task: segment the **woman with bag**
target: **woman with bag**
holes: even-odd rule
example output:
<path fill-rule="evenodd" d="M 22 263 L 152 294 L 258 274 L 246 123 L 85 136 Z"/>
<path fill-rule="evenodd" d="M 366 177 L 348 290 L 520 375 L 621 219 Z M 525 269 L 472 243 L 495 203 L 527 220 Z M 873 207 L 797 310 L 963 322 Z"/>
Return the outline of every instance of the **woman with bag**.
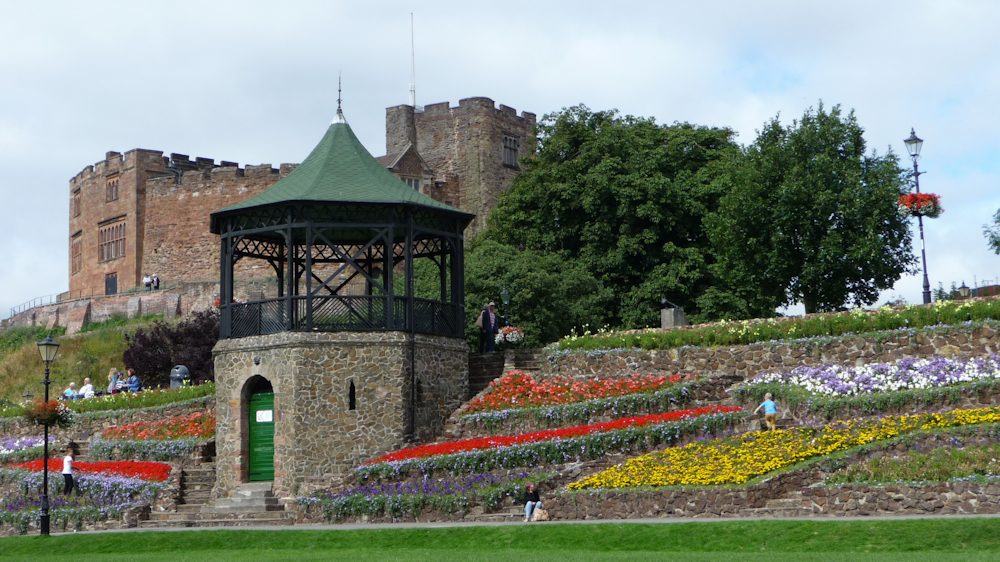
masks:
<path fill-rule="evenodd" d="M 536 519 L 536 515 L 540 515 L 544 512 L 540 498 L 535 486 L 531 481 L 526 484 L 526 490 L 524 495 L 525 511 L 525 523 Z M 545 518 L 547 521 L 547 513 Z"/>

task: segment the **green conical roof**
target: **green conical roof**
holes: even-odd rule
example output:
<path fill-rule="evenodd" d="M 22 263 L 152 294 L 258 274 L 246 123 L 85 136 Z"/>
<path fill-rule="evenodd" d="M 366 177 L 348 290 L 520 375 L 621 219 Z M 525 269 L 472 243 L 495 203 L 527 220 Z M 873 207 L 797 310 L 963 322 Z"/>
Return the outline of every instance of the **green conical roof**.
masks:
<path fill-rule="evenodd" d="M 265 191 L 242 202 L 216 212 L 222 213 L 285 202 L 302 201 L 356 203 L 395 204 L 406 203 L 447 210 L 451 213 L 469 214 L 437 201 L 409 187 L 376 161 L 355 136 L 339 108 L 337 116 L 322 139 L 305 160 L 287 176 Z"/>

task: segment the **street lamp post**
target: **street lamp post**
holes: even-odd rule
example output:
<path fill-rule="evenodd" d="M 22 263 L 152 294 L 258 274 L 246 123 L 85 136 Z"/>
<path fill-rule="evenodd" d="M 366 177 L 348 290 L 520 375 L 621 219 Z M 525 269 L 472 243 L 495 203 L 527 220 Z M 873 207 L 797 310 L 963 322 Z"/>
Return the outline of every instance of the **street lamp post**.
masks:
<path fill-rule="evenodd" d="M 504 305 L 504 315 L 505 325 L 509 327 L 509 310 L 510 294 L 505 286 L 503 288 L 501 294 L 501 299 Z"/>
<path fill-rule="evenodd" d="M 911 128 L 911 133 L 910 137 L 904 140 L 908 152 L 912 159 L 914 168 L 914 180 L 916 193 L 920 194 L 919 179 L 918 161 L 922 146 L 923 140 L 916 136 L 914 129 Z M 927 304 L 931 303 L 931 296 L 930 285 L 927 270 L 927 265 L 922 215 L 918 215 L 918 220 L 921 244 L 921 248 L 923 269 L 923 303 Z"/>
<path fill-rule="evenodd" d="M 40 534 L 46 536 L 50 535 L 50 521 L 48 495 L 48 450 L 49 440 L 48 423 L 43 424 L 44 430 L 43 453 L 43 485 L 41 503 Z M 38 348 L 45 366 L 45 376 L 43 383 L 45 388 L 44 398 L 46 405 L 49 400 L 49 386 L 51 382 L 49 378 L 50 372 L 49 365 L 55 359 L 59 346 L 49 335 L 44 341 L 38 343 Z"/>

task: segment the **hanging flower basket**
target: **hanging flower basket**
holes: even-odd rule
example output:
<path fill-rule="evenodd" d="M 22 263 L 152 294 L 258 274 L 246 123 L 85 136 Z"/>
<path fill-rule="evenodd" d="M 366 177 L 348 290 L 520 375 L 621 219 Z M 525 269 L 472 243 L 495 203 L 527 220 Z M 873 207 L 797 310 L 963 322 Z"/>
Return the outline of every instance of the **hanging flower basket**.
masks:
<path fill-rule="evenodd" d="M 937 218 L 944 210 L 940 204 L 940 198 L 937 194 L 929 193 L 911 193 L 899 197 L 898 204 L 901 211 L 910 216 L 918 217 Z"/>
<path fill-rule="evenodd" d="M 510 347 L 514 347 L 522 341 L 524 337 L 523 331 L 521 328 L 513 326 L 505 326 L 500 328 L 499 332 L 495 337 L 495 342 L 499 345 L 504 343 L 511 344 Z"/>
<path fill-rule="evenodd" d="M 64 403 L 56 400 L 52 400 L 45 402 L 41 400 L 37 400 L 32 404 L 25 407 L 23 415 L 25 420 L 36 425 L 41 425 L 56 426 L 65 429 L 71 427 L 76 420 L 77 414 Z"/>

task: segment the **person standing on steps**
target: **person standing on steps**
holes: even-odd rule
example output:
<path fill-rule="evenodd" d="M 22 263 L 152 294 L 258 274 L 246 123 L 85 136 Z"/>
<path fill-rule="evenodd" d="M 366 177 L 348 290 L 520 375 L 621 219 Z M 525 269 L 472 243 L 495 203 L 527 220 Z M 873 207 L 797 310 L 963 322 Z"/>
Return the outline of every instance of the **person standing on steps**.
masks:
<path fill-rule="evenodd" d="M 66 449 L 66 455 L 63 460 L 62 474 L 64 479 L 64 495 L 69 495 L 74 488 L 73 471 L 74 450 L 71 447 Z"/>
<path fill-rule="evenodd" d="M 495 302 L 489 302 L 484 308 L 477 322 L 480 332 L 480 353 L 496 351 L 496 336 L 499 331 L 498 317 L 495 313 Z"/>
<path fill-rule="evenodd" d="M 765 414 L 765 420 L 770 431 L 776 431 L 776 406 L 772 399 L 772 393 L 766 393 L 764 402 L 754 410 L 755 416 L 761 408 L 764 408 Z"/>

